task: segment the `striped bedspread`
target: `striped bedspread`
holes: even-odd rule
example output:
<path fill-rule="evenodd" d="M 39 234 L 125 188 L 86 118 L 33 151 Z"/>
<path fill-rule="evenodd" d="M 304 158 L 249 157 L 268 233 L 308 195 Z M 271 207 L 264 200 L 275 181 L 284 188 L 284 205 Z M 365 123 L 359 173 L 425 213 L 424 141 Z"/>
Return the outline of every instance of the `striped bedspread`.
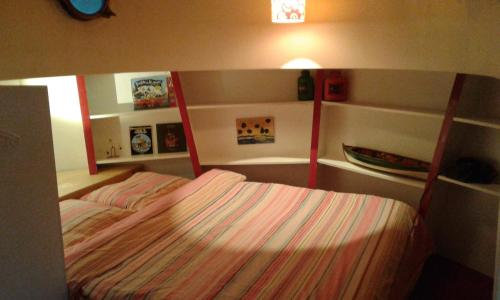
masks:
<path fill-rule="evenodd" d="M 152 203 L 166 194 L 171 192 L 190 181 L 189 179 L 180 177 L 149 172 L 138 172 L 127 179 L 121 182 L 102 187 L 82 197 L 81 199 L 102 204 L 108 206 L 112 206 L 126 209 L 139 210 Z"/>
<path fill-rule="evenodd" d="M 309 298 L 332 299 L 376 299 L 397 298 L 405 293 L 401 284 L 412 285 L 407 281 L 417 275 L 428 249 L 427 244 L 416 240 L 419 227 L 414 225 L 415 211 L 401 202 L 373 196 L 329 192 L 276 184 L 246 182 L 242 175 L 226 171 L 212 170 L 87 240 L 66 249 L 66 264 L 68 284 L 72 298 L 109 299 L 241 299 L 302 299 Z"/>
<path fill-rule="evenodd" d="M 96 203 L 79 200 L 67 200 L 59 202 L 61 218 L 63 239 L 65 249 L 90 237 L 100 231 L 125 218 L 131 215 L 134 212 L 117 208 L 104 206 Z"/>

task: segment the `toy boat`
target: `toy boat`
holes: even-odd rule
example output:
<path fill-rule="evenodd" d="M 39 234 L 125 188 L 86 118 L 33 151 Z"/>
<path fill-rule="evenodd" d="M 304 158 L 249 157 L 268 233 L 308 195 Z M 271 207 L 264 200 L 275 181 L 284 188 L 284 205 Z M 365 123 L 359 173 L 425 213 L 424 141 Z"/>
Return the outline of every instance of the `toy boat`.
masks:
<path fill-rule="evenodd" d="M 346 160 L 354 164 L 372 169 L 389 173 L 422 179 L 426 179 L 430 168 L 430 164 L 426 162 L 415 159 L 409 158 L 394 154 L 360 147 L 347 146 L 343 144 L 343 149 Z"/>

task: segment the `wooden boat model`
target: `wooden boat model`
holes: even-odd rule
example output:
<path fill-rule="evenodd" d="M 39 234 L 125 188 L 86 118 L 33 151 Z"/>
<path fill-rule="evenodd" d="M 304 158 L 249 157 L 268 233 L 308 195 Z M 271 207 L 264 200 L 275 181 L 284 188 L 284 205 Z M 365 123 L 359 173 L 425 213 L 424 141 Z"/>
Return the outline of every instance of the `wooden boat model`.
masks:
<path fill-rule="evenodd" d="M 422 179 L 426 179 L 430 168 L 430 164 L 426 162 L 390 153 L 360 147 L 348 146 L 343 144 L 343 150 L 346 160 L 351 163 L 364 167 L 376 170 L 394 174 Z"/>

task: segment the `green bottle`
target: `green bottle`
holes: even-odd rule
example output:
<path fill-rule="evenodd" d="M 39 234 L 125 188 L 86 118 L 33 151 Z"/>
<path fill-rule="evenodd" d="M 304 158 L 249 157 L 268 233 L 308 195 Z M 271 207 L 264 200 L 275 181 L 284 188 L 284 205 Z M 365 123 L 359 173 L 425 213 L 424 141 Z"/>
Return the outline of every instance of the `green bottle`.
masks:
<path fill-rule="evenodd" d="M 301 75 L 298 79 L 298 99 L 301 100 L 313 100 L 314 98 L 314 81 L 310 74 L 309 70 L 302 70 Z"/>

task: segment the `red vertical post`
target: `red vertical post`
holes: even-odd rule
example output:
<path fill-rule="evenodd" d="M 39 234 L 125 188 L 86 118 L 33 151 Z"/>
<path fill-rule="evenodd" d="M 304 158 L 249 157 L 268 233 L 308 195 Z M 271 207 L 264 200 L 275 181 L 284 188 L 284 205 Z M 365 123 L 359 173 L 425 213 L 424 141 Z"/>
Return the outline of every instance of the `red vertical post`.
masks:
<path fill-rule="evenodd" d="M 177 100 L 177 103 L 180 113 L 185 134 L 191 160 L 194 173 L 196 177 L 201 176 L 202 172 L 193 135 L 186 104 L 181 84 L 180 78 L 178 72 L 171 72 L 171 75 Z"/>
<path fill-rule="evenodd" d="M 89 173 L 91 175 L 97 174 L 97 168 L 94 149 L 93 138 L 90 117 L 88 105 L 88 100 L 86 87 L 85 83 L 85 79 L 83 75 L 77 75 L 76 77 L 82 119 L 86 149 L 88 165 Z"/>
<path fill-rule="evenodd" d="M 320 126 L 321 118 L 321 111 L 323 94 L 324 76 L 324 70 L 317 70 L 316 74 L 315 83 L 315 91 L 314 102 L 313 117 L 312 130 L 311 141 L 309 173 L 308 188 L 315 188 L 317 183 L 317 171 L 318 165 L 317 161 L 318 157 L 319 139 Z"/>
<path fill-rule="evenodd" d="M 441 164 L 445 149 L 449 134 L 458 105 L 460 98 L 465 78 L 465 74 L 457 74 L 454 83 L 441 129 L 437 145 L 434 154 L 429 173 L 420 203 L 419 213 L 425 218 L 429 208 L 432 198 L 432 189 L 434 184 L 437 179 Z"/>

